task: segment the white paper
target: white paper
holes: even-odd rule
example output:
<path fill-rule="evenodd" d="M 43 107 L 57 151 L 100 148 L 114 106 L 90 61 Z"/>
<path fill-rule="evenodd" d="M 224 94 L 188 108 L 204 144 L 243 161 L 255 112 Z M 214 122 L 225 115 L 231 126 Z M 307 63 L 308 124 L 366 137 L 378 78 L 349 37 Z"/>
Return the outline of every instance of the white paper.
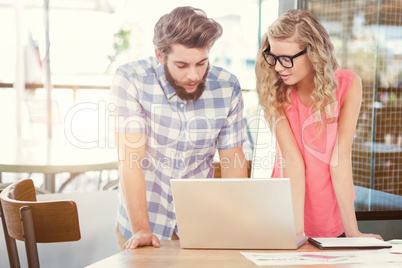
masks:
<path fill-rule="evenodd" d="M 382 249 L 380 250 L 367 250 L 345 251 L 305 252 L 279 253 L 255 253 L 241 252 L 242 255 L 254 263 L 259 266 L 266 265 L 275 265 L 279 266 L 284 265 L 305 265 L 328 264 L 346 264 L 355 263 L 371 265 L 375 264 L 376 265 L 383 263 L 389 263 L 402 264 L 402 254 L 391 252 L 391 249 Z"/>

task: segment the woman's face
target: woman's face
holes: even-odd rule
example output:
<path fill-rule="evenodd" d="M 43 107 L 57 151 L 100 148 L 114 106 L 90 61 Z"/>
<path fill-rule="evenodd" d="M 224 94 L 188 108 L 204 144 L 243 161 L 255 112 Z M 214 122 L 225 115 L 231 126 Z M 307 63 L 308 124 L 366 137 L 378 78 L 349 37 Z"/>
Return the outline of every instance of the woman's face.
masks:
<path fill-rule="evenodd" d="M 278 59 L 275 65 L 270 68 L 275 68 L 275 70 L 280 76 L 283 81 L 286 85 L 309 84 L 313 82 L 314 74 L 314 70 L 312 65 L 306 53 L 293 59 L 293 68 L 286 68 L 282 66 Z M 283 40 L 269 39 L 270 47 L 270 53 L 277 57 L 280 56 L 289 56 L 291 57 L 301 52 L 305 48 L 301 48 L 298 43 L 290 40 Z"/>

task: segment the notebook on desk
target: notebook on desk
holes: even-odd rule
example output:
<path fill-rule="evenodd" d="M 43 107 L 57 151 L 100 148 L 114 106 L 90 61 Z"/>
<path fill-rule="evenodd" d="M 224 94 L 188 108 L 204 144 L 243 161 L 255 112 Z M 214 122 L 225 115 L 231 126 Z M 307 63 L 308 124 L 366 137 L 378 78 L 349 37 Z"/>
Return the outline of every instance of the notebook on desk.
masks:
<path fill-rule="evenodd" d="M 301 246 L 309 238 L 296 236 L 290 182 L 287 178 L 281 179 L 172 179 L 171 182 L 181 248 L 242 249 L 295 249 Z"/>
<path fill-rule="evenodd" d="M 381 240 L 379 240 L 373 237 L 351 237 L 331 238 L 326 237 L 322 238 L 308 238 L 309 243 L 321 249 L 373 249 L 390 248 L 393 246 L 389 243 Z"/>

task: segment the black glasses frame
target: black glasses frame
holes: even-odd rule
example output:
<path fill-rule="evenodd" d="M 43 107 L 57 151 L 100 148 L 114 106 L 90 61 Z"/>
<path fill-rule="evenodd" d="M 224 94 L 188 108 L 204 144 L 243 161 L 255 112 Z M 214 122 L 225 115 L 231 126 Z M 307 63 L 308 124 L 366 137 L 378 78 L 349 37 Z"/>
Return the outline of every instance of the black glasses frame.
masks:
<path fill-rule="evenodd" d="M 293 59 L 305 54 L 307 52 L 307 48 L 302 51 L 292 56 L 288 56 L 284 55 L 276 56 L 271 53 L 270 52 L 270 47 L 268 46 L 262 53 L 265 61 L 271 66 L 275 66 L 278 60 L 283 67 L 289 69 L 294 67 Z M 290 60 L 291 64 L 291 66 L 290 67 L 284 66 L 280 58 L 286 58 Z M 271 56 L 275 59 L 274 64 L 270 64 L 267 59 L 267 56 Z"/>

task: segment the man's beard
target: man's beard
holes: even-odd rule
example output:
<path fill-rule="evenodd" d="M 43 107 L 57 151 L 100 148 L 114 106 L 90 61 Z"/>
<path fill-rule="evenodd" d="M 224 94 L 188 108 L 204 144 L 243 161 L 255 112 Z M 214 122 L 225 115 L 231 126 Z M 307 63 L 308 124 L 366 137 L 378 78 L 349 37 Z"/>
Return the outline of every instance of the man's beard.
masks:
<path fill-rule="evenodd" d="M 209 68 L 209 64 L 201 81 L 198 81 L 198 85 L 196 89 L 193 93 L 190 93 L 186 92 L 185 88 L 176 84 L 176 82 L 172 76 L 167 66 L 167 64 L 164 64 L 164 69 L 167 82 L 175 89 L 176 93 L 180 99 L 185 100 L 196 100 L 201 96 L 205 89 L 205 85 L 207 74 L 208 76 Z"/>

